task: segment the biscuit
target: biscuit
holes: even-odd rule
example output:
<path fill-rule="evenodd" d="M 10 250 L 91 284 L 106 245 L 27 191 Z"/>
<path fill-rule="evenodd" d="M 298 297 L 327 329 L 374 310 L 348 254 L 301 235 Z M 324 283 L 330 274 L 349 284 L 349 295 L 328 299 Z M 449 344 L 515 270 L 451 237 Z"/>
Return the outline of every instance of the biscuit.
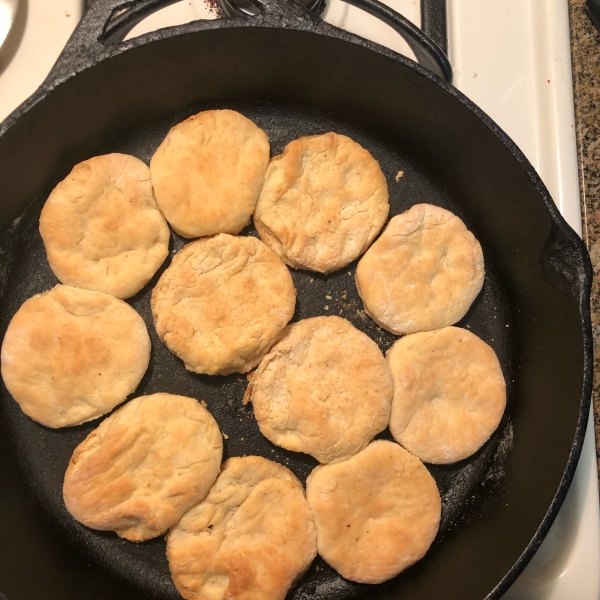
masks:
<path fill-rule="evenodd" d="M 307 481 L 307 500 L 316 524 L 318 553 L 339 573 L 347 579 L 361 583 L 376 584 L 390 579 L 422 558 L 429 548 L 438 530 L 441 513 L 441 500 L 435 481 L 420 460 L 391 441 L 378 440 L 373 442 L 355 456 L 341 463 L 319 466 L 312 472 Z"/>
<path fill-rule="evenodd" d="M 7 388 L 25 414 L 43 425 L 54 428 L 76 425 L 96 418 L 111 410 L 136 389 L 149 364 L 151 345 L 145 323 L 135 310 L 123 301 L 108 295 L 57 284 L 52 290 L 30 298 L 20 307 L 9 324 L 1 349 L 1 373 Z"/>
<path fill-rule="evenodd" d="M 478 450 L 489 438 L 500 423 L 506 404 L 506 387 L 499 361 L 493 349 L 475 335 L 463 329 L 452 327 L 446 327 L 437 331 L 412 334 L 399 339 L 387 353 L 387 359 L 394 381 L 394 397 L 391 410 L 390 429 L 395 439 L 410 452 L 425 462 L 440 464 L 452 463 L 464 459 Z"/>
<path fill-rule="evenodd" d="M 310 454 L 323 463 L 335 462 L 346 459 L 365 447 L 373 437 L 387 427 L 393 392 L 392 378 L 381 351 L 369 337 L 355 328 L 346 320 L 335 316 L 327 317 L 323 316 L 300 321 L 289 326 L 280 340 L 263 360 L 251 380 L 243 402 L 251 401 L 261 433 L 275 444 L 289 450 Z"/>
<path fill-rule="evenodd" d="M 348 137 L 331 132 L 323 135 L 303 137 L 293 141 L 285 147 L 283 154 L 272 159 L 265 177 L 265 182 L 255 209 L 254 222 L 261 239 L 291 267 L 328 273 L 346 266 L 365 251 L 385 223 L 389 210 L 387 183 L 378 163 L 369 152 Z"/>
<path fill-rule="evenodd" d="M 314 525 L 301 484 L 292 473 L 282 466 L 257 456 L 249 456 L 242 458 L 231 458 L 224 465 L 221 473 L 206 499 L 187 512 L 169 532 L 167 542 L 167 557 L 175 585 L 183 597 L 189 600 L 217 600 L 239 598 L 246 600 L 283 600 L 288 590 L 308 568 L 316 554 L 316 538 Z"/>
<path fill-rule="evenodd" d="M 159 207 L 174 230 L 183 237 L 190 238 L 225 233 L 236 234 L 248 225 L 263 183 L 270 156 L 269 142 L 266 134 L 251 121 L 239 113 L 231 110 L 210 110 L 198 113 L 172 128 L 151 159 L 150 168 L 152 182 Z"/>
<path fill-rule="evenodd" d="M 65 475 L 63 493 L 66 507 L 76 520 L 93 529 L 114 531 L 121 537 L 137 543 L 158 536 L 179 520 L 188 509 L 205 497 L 218 474 L 222 455 L 222 439 L 217 423 L 209 412 L 195 399 L 163 393 L 135 398 L 106 419 L 75 449 Z"/>
<path fill-rule="evenodd" d="M 296 293 L 289 271 L 280 258 L 255 237 L 238 237 L 222 234 L 213 237 L 200 239 L 187 245 L 174 257 L 171 265 L 163 274 L 153 291 L 151 304 L 157 333 L 170 351 L 183 360 L 187 369 L 197 373 L 226 375 L 235 372 L 246 372 L 255 367 L 281 334 L 294 312 Z"/>
<path fill-rule="evenodd" d="M 105 293 L 121 298 L 129 298 L 144 287 L 167 257 L 170 235 L 168 225 L 158 209 L 151 186 L 149 169 L 143 162 L 132 156 L 121 154 L 110 154 L 95 157 L 77 164 L 68 176 L 55 187 L 46 202 L 41 213 L 39 227 L 51 269 L 61 282 L 73 286 Z"/>
<path fill-rule="evenodd" d="M 484 281 L 484 262 L 480 245 L 458 217 L 443 208 L 426 204 L 420 204 L 391 219 L 381 236 L 369 249 L 358 263 L 355 279 L 359 294 L 363 300 L 365 311 L 380 326 L 397 335 L 437 329 L 458 322 L 466 313 L 481 289 Z"/>

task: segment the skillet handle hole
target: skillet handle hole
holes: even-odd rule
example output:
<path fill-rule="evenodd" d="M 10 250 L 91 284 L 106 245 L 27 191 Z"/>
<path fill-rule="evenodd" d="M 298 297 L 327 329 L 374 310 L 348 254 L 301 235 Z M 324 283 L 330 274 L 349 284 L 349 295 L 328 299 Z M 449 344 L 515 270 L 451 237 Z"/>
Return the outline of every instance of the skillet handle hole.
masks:
<path fill-rule="evenodd" d="M 167 26 L 182 25 L 194 20 L 205 20 L 214 19 L 219 16 L 215 0 L 201 3 L 182 2 L 181 0 L 148 0 L 144 2 L 133 1 L 116 8 L 112 13 L 103 31 L 100 41 L 106 46 L 110 46 L 127 39 L 131 39 Z"/>

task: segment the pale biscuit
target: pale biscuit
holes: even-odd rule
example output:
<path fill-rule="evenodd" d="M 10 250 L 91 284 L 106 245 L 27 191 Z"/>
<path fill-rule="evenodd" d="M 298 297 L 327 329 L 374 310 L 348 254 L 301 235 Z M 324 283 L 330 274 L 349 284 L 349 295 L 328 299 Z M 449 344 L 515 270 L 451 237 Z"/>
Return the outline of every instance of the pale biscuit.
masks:
<path fill-rule="evenodd" d="M 480 245 L 458 217 L 443 208 L 426 204 L 420 204 L 391 219 L 381 236 L 368 250 L 358 264 L 355 279 L 359 294 L 363 300 L 365 311 L 380 326 L 397 335 L 436 329 L 456 323 L 464 316 L 484 284 L 484 262 Z"/>
<path fill-rule="evenodd" d="M 506 385 L 498 359 L 493 349 L 472 333 L 461 328 L 447 327 L 437 331 L 412 334 L 399 339 L 386 354 L 394 381 L 394 398 L 391 412 L 390 429 L 395 439 L 408 450 L 425 462 L 443 464 L 456 462 L 473 454 L 487 441 L 500 422 L 506 405 Z"/>
<path fill-rule="evenodd" d="M 169 223 L 178 234 L 188 238 L 225 233 L 236 234 L 248 225 L 263 183 L 270 156 L 269 142 L 266 134 L 251 121 L 239 113 L 231 110 L 211 110 L 198 113 L 172 128 L 151 159 L 150 172 L 158 204 Z"/>
<path fill-rule="evenodd" d="M 169 532 L 167 542 L 167 557 L 175 585 L 184 598 L 191 600 L 218 600 L 233 599 L 256 600 L 283 600 L 288 590 L 308 568 L 316 554 L 316 539 L 314 523 L 301 484 L 289 470 L 262 457 L 249 456 L 228 460 L 206 499 L 187 512 Z"/>
<path fill-rule="evenodd" d="M 307 480 L 307 499 L 317 527 L 317 546 L 319 554 L 346 579 L 362 583 L 375 584 L 390 579 L 422 558 L 428 550 L 438 531 L 441 513 L 441 500 L 435 481 L 420 460 L 392 442 L 379 440 L 373 442 L 355 456 L 344 462 L 316 467 Z"/>
<path fill-rule="evenodd" d="M 1 371 L 6 387 L 25 413 L 34 420 L 53 428 L 76 425 L 101 416 L 125 400 L 137 387 L 149 364 L 151 345 L 145 323 L 135 310 L 123 301 L 108 295 L 57 284 L 52 290 L 28 299 L 12 318 L 3 341 L 1 353 Z"/>
<path fill-rule="evenodd" d="M 163 393 L 158 393 L 133 399 L 101 423 L 75 450 L 65 475 L 63 494 L 66 507 L 76 520 L 94 529 L 115 531 L 119 536 L 132 541 L 139 542 L 158 536 L 179 520 L 188 509 L 205 497 L 218 474 L 222 456 L 222 438 L 217 423 L 209 412 L 195 399 Z"/>
<path fill-rule="evenodd" d="M 255 237 L 238 237 L 222 234 L 214 237 L 200 239 L 187 245 L 174 257 L 171 265 L 162 275 L 152 294 L 152 309 L 156 329 L 161 339 L 171 351 L 183 360 L 187 369 L 199 373 L 224 375 L 234 372 L 247 372 L 256 366 L 280 335 L 294 313 L 296 293 L 289 271 L 279 257 Z"/>
<path fill-rule="evenodd" d="M 331 132 L 323 135 L 298 138 L 286 146 L 282 155 L 273 158 L 266 173 L 265 182 L 255 209 L 254 222 L 261 239 L 291 267 L 328 273 L 344 267 L 364 252 L 381 229 L 389 212 L 388 192 L 386 180 L 378 163 L 369 152 L 348 137 Z"/>
<path fill-rule="evenodd" d="M 387 427 L 393 392 L 392 378 L 382 353 L 374 342 L 344 319 L 333 316 L 307 319 L 290 325 L 280 340 L 263 360 L 251 380 L 243 402 L 251 401 L 262 434 L 275 444 L 287 449 L 310 454 L 323 463 L 335 462 L 346 459 L 365 447 L 373 437 Z"/>
<path fill-rule="evenodd" d="M 95 157 L 77 164 L 66 178 L 57 185 L 48 198 L 41 213 L 39 227 L 52 271 L 62 283 L 109 294 L 121 298 L 129 298 L 144 287 L 167 257 L 170 235 L 168 225 L 158 209 L 151 186 L 149 169 L 143 162 L 132 156 L 121 154 L 111 154 Z"/>

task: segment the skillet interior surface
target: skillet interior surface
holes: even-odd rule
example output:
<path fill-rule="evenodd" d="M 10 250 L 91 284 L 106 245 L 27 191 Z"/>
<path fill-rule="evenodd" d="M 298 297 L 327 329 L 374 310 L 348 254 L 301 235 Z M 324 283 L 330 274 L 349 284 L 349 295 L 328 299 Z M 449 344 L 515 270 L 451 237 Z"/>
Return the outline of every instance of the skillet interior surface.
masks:
<path fill-rule="evenodd" d="M 12 315 L 26 299 L 58 283 L 49 268 L 37 226 L 41 207 L 50 190 L 78 161 L 105 152 L 126 152 L 147 162 L 170 127 L 195 112 L 210 108 L 234 108 L 266 130 L 275 156 L 294 138 L 333 130 L 350 136 L 370 151 L 384 170 L 390 191 L 391 217 L 422 201 L 437 204 L 459 215 L 483 245 L 486 264 L 485 287 L 460 326 L 466 327 L 490 344 L 499 356 L 508 386 L 508 408 L 499 430 L 476 455 L 453 466 L 429 467 L 443 495 L 442 526 L 431 550 L 421 562 L 382 586 L 364 586 L 343 580 L 319 557 L 289 596 L 296 599 L 395 598 L 441 598 L 466 600 L 499 595 L 507 585 L 506 577 L 538 531 L 557 494 L 577 433 L 583 377 L 583 335 L 577 294 L 560 255 L 564 234 L 551 217 L 536 186 L 509 150 L 487 126 L 455 98 L 407 66 L 347 42 L 303 32 L 256 28 L 232 28 L 162 40 L 128 52 L 87 70 L 58 87 L 10 128 L 0 141 L 0 220 L 6 233 L 2 241 L 2 336 Z M 171 581 L 162 538 L 136 545 L 81 526 L 69 516 L 62 501 L 62 481 L 71 453 L 100 420 L 72 428 L 51 431 L 26 418 L 2 385 L 3 400 L 0 407 L 3 494 L 0 500 L 0 554 L 12 560 L 0 563 L 0 588 L 10 600 L 45 598 L 180 598 Z M 135 395 L 165 391 L 204 399 L 227 437 L 224 457 L 258 454 L 288 466 L 304 481 L 316 463 L 312 458 L 282 450 L 261 437 L 250 406 L 242 406 L 245 376 L 211 377 L 191 374 L 160 342 L 154 329 L 149 304 L 152 287 L 170 258 L 148 286 L 129 302 L 146 320 L 154 347 L 150 367 Z M 299 295 L 294 320 L 320 315 L 340 314 L 374 339 L 385 353 L 396 337 L 378 328 L 364 313 L 353 280 L 356 263 L 328 276 L 301 271 L 291 271 Z M 172 234 L 171 256 L 186 242 Z M 242 234 L 257 235 L 250 226 Z"/>

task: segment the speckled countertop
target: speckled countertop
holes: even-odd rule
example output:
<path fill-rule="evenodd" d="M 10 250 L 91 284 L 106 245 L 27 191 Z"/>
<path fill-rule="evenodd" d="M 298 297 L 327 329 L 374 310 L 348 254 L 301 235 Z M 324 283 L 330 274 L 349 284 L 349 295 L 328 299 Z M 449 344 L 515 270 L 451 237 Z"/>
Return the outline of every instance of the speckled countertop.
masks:
<path fill-rule="evenodd" d="M 600 474 L 600 35 L 585 14 L 585 0 L 569 0 L 573 74 L 575 95 L 575 104 L 580 174 L 581 204 L 583 220 L 583 235 L 592 259 L 594 271 L 594 279 L 591 302 L 594 345 L 594 377 L 593 394 L 596 440 L 596 453 Z"/>

